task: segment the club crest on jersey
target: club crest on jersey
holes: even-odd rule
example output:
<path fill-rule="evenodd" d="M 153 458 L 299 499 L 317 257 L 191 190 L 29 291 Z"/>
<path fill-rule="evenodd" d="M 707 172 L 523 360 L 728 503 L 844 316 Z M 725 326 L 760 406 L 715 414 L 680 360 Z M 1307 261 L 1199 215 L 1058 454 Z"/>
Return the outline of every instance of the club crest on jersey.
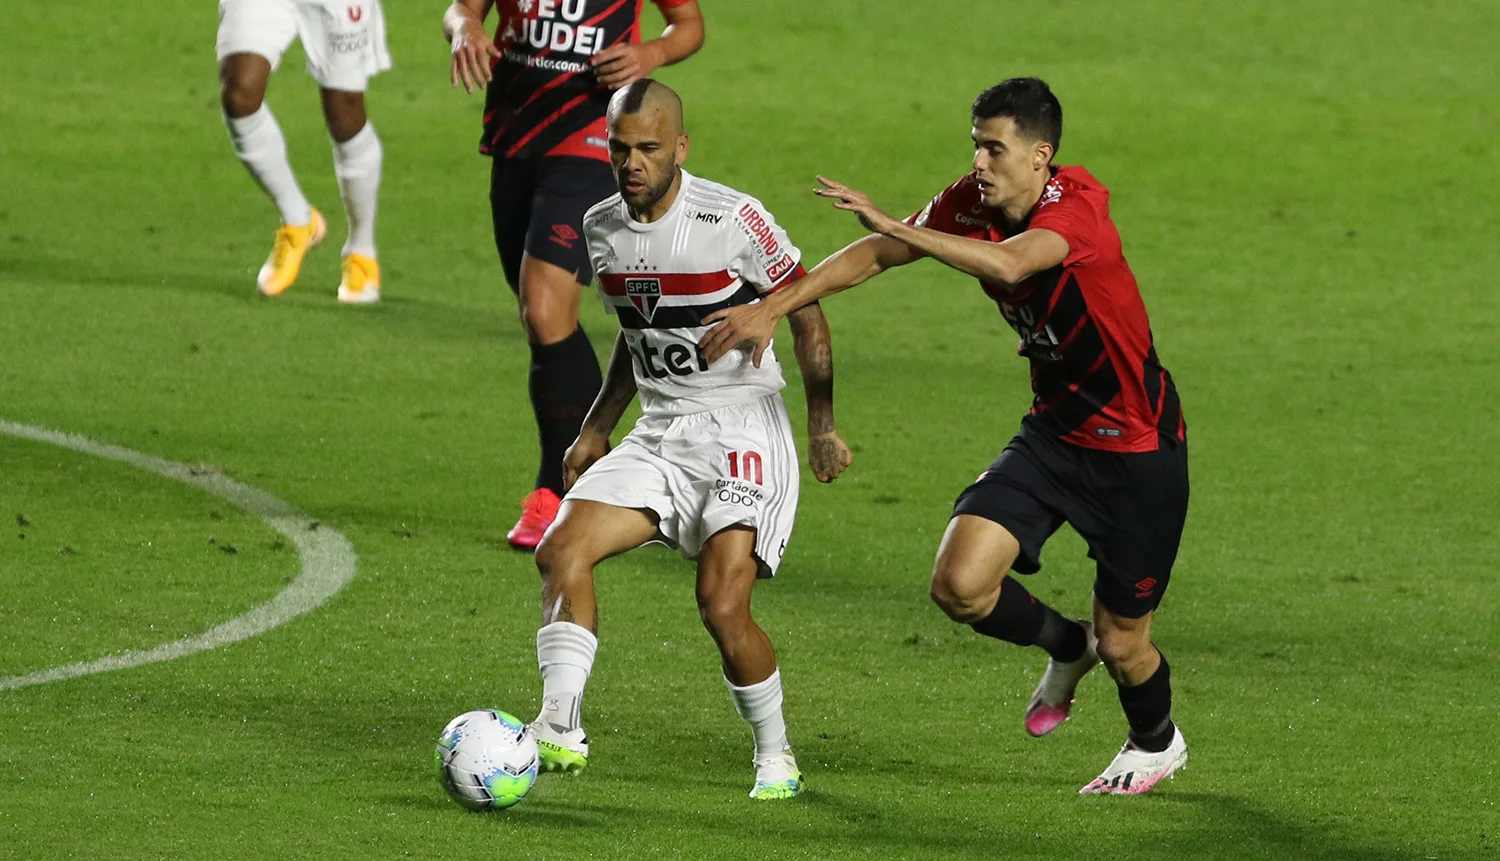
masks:
<path fill-rule="evenodd" d="M 628 277 L 624 283 L 626 296 L 647 321 L 651 321 L 661 296 L 661 288 L 660 279 L 653 277 Z"/>

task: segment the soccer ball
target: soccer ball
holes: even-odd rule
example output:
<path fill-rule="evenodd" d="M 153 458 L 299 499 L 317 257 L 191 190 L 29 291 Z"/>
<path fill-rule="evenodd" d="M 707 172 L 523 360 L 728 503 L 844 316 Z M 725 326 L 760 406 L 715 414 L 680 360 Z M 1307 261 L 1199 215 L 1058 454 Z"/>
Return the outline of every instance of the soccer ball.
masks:
<path fill-rule="evenodd" d="M 528 725 L 502 710 L 481 709 L 467 712 L 453 719 L 443 730 L 436 747 L 436 759 L 439 781 L 449 796 L 460 805 L 472 810 L 506 809 L 521 800 L 536 782 L 539 764 L 537 743 Z"/>

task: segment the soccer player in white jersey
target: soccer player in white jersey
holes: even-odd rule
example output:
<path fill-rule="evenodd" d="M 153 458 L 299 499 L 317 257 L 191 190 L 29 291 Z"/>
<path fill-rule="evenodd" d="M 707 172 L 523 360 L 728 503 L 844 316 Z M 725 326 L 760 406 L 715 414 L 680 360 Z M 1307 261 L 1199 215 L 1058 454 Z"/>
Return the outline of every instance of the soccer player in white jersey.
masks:
<path fill-rule="evenodd" d="M 783 721 L 781 679 L 770 640 L 750 615 L 750 598 L 755 581 L 775 574 L 791 532 L 798 498 L 799 468 L 790 424 L 780 392 L 785 383 L 774 357 L 755 367 L 744 352 L 732 352 L 710 366 L 695 351 L 705 313 L 759 299 L 801 275 L 800 253 L 756 199 L 681 170 L 688 148 L 678 96 L 666 86 L 648 79 L 629 84 L 614 95 L 607 112 L 608 146 L 619 192 L 589 209 L 582 223 L 602 300 L 622 323 L 603 385 L 563 463 L 569 490 L 535 557 L 543 579 L 542 622 L 536 645 L 544 686 L 542 710 L 533 725 L 545 770 L 573 772 L 586 765 L 588 750 L 579 707 L 596 653 L 598 623 L 592 570 L 601 560 L 654 540 L 668 542 L 697 563 L 696 595 L 701 618 L 720 651 L 724 677 L 737 711 L 750 725 L 754 741 L 755 799 L 794 798 L 804 786 Z M 789 318 L 807 395 L 811 467 L 820 481 L 831 481 L 850 463 L 850 454 L 833 425 L 831 341 L 821 309 L 811 304 Z M 611 452 L 609 436 L 637 392 L 644 416 Z"/>
<path fill-rule="evenodd" d="M 379 0 L 219 0 L 219 24 L 216 47 L 220 73 L 222 108 L 232 144 L 243 164 L 278 208 L 282 225 L 276 232 L 272 252 L 256 277 L 258 292 L 276 297 L 295 282 L 306 253 L 326 237 L 327 221 L 304 197 L 288 160 L 285 139 L 269 108 L 263 104 L 268 78 L 295 37 L 300 39 L 307 57 L 307 70 L 320 86 L 323 112 L 332 141 L 334 165 L 348 220 L 348 238 L 343 248 L 342 279 L 336 295 L 342 303 L 371 303 L 380 299 L 380 278 L 374 239 L 377 198 L 382 166 L 382 145 L 366 115 L 364 95 L 369 77 L 392 66 L 385 42 L 385 24 Z"/>

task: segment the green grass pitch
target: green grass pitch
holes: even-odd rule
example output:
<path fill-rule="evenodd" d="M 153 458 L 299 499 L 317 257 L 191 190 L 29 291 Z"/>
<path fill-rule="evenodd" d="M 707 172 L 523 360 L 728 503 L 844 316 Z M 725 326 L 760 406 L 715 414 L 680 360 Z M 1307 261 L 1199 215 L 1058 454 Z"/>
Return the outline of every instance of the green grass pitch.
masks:
<path fill-rule="evenodd" d="M 811 790 L 794 804 L 752 805 L 749 734 L 732 709 L 692 601 L 690 567 L 665 550 L 635 552 L 601 568 L 602 648 L 584 709 L 596 756 L 580 778 L 544 777 L 523 804 L 501 815 L 470 815 L 444 799 L 431 773 L 431 745 L 448 718 L 472 708 L 536 709 L 537 580 L 531 561 L 502 542 L 534 470 L 535 433 L 525 392 L 526 348 L 488 236 L 487 163 L 474 153 L 480 100 L 448 89 L 440 3 L 387 2 L 395 70 L 375 80 L 368 101 L 387 150 L 379 235 L 387 299 L 376 308 L 339 308 L 333 297 L 343 224 L 314 89 L 294 48 L 269 91 L 305 189 L 335 227 L 295 288 L 274 302 L 252 291 L 276 218 L 232 155 L 217 111 L 212 2 L 0 3 L 0 419 L 61 430 L 179 462 L 211 464 L 345 534 L 359 557 L 358 577 L 328 604 L 262 636 L 174 661 L 0 692 L 0 858 L 784 858 L 1476 859 L 1500 857 L 1500 785 L 1496 781 L 1500 567 L 1500 305 L 1498 301 L 1500 20 L 1490 2 L 1085 3 L 704 1 L 709 41 L 699 56 L 660 75 L 685 96 L 696 171 L 759 195 L 814 261 L 860 234 L 856 221 L 808 193 L 818 172 L 861 187 L 893 212 L 910 212 L 967 168 L 967 106 L 978 89 L 1017 73 L 1047 77 L 1068 111 L 1060 163 L 1083 163 L 1104 181 L 1192 430 L 1194 508 L 1156 636 L 1175 666 L 1176 713 L 1193 749 L 1191 768 L 1143 799 L 1077 797 L 1122 741 L 1125 722 L 1104 674 L 1085 680 L 1073 722 L 1042 741 L 1024 735 L 1020 714 L 1043 661 L 950 625 L 926 598 L 928 569 L 953 497 L 1008 440 L 1029 398 L 1010 332 L 969 279 L 932 263 L 916 264 L 825 303 L 835 334 L 840 427 L 857 452 L 853 469 L 831 487 L 805 480 L 801 516 L 780 577 L 757 590 L 756 612 L 778 647 L 788 689 L 788 722 Z M 263 603 L 298 573 L 297 555 L 258 519 L 168 478 L 48 445 L 0 437 L 0 677 L 174 641 Z M 1076 536 L 1060 534 L 1030 586 L 1065 611 L 1083 613 L 1093 572 Z M 615 326 L 586 293 L 584 322 L 602 353 Z"/>

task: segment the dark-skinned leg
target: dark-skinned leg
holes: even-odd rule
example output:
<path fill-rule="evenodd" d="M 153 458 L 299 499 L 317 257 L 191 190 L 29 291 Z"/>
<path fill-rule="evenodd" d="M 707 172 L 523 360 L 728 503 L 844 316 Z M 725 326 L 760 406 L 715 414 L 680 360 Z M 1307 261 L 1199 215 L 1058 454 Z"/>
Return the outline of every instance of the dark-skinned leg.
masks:
<path fill-rule="evenodd" d="M 221 103 L 229 136 L 237 154 L 248 171 L 276 205 L 283 225 L 307 225 L 311 220 L 311 209 L 297 182 L 287 157 L 285 139 L 264 99 L 272 65 L 265 57 L 251 53 L 238 53 L 224 57 L 219 66 L 221 85 Z"/>

